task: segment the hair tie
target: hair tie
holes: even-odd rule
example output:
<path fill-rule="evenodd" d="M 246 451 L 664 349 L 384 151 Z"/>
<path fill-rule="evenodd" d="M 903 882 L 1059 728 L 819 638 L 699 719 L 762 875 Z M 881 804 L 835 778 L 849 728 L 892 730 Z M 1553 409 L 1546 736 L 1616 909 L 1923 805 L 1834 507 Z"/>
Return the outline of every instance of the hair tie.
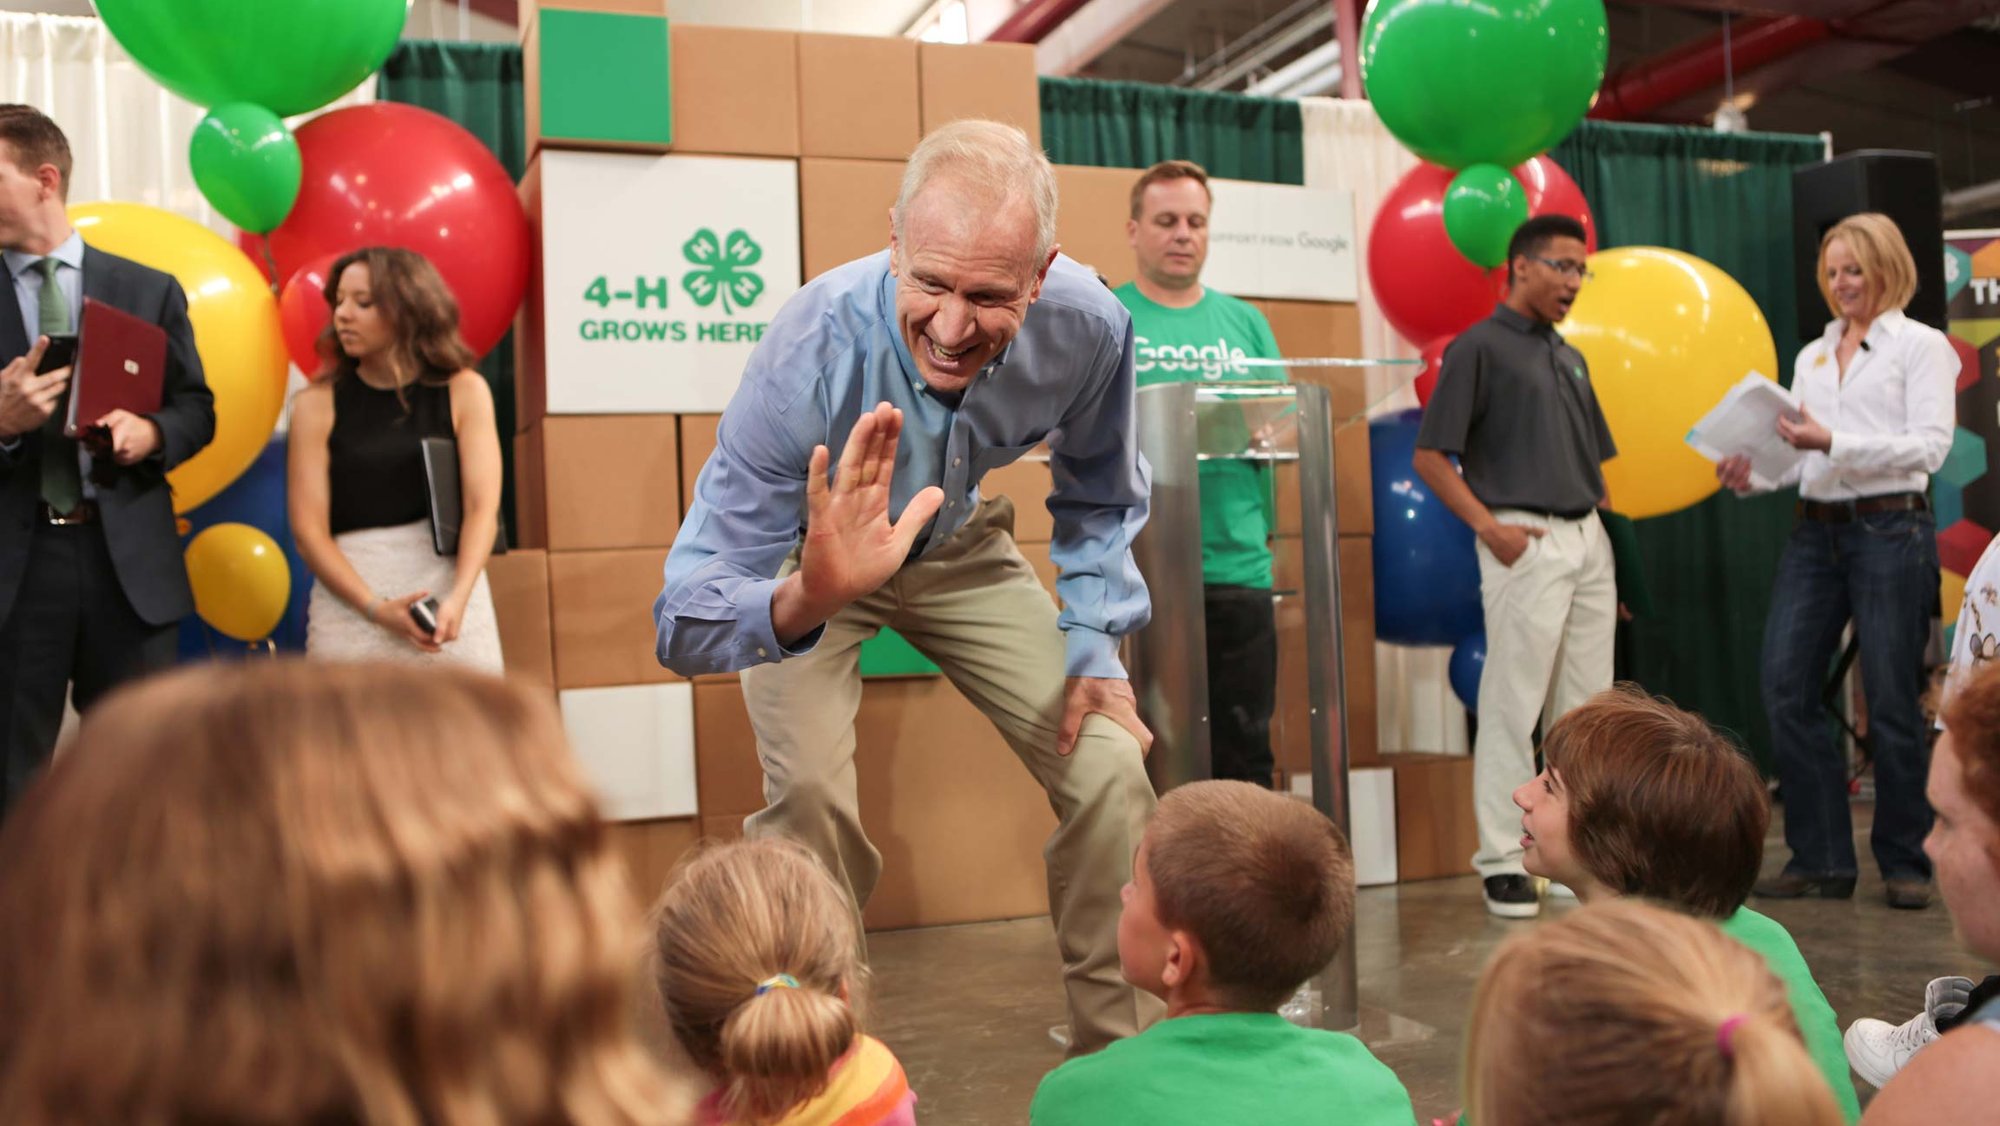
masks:
<path fill-rule="evenodd" d="M 1733 1059 L 1734 1053 L 1733 1037 L 1736 1031 L 1748 1018 L 1745 1014 L 1738 1013 L 1725 1018 L 1719 1026 L 1716 1035 L 1718 1048 L 1724 1057 Z"/>
<path fill-rule="evenodd" d="M 764 980 L 757 985 L 754 996 L 761 996 L 776 988 L 799 989 L 799 983 L 792 975 L 781 973 Z"/>

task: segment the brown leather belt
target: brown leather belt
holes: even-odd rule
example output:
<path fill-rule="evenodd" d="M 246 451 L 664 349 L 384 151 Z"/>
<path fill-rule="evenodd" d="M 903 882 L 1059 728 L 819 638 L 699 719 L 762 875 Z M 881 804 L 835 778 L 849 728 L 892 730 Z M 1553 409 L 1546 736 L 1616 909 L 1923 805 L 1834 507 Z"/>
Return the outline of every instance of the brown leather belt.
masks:
<path fill-rule="evenodd" d="M 99 518 L 99 509 L 96 501 L 89 499 L 82 499 L 74 510 L 65 514 L 56 513 L 47 503 L 37 503 L 37 513 L 42 521 L 52 525 L 65 526 L 95 523 Z"/>
<path fill-rule="evenodd" d="M 1795 514 L 1801 519 L 1830 523 L 1848 523 L 1862 516 L 1887 512 L 1926 511 L 1930 508 L 1924 493 L 1911 492 L 1863 498 L 1842 502 L 1798 501 Z"/>

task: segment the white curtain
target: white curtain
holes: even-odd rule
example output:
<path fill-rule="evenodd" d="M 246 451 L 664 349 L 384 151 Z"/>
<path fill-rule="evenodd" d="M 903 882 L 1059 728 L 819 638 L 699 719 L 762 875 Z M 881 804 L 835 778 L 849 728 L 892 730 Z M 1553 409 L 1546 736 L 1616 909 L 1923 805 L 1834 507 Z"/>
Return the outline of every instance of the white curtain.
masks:
<path fill-rule="evenodd" d="M 1308 97 L 1299 99 L 1303 121 L 1305 186 L 1353 192 L 1356 208 L 1360 273 L 1360 323 L 1362 352 L 1371 357 L 1415 358 L 1419 352 L 1388 325 L 1375 304 L 1366 269 L 1369 232 L 1381 201 L 1418 159 L 1391 136 L 1366 100 Z M 1376 644 L 1379 747 L 1386 752 L 1409 751 L 1468 754 L 1465 712 L 1450 689 L 1448 675 L 1449 649 Z M 1378 412 L 1417 406 L 1414 391 L 1405 389 L 1378 407 Z"/>
<path fill-rule="evenodd" d="M 69 137 L 74 161 L 70 194 L 72 202 L 119 201 L 145 204 L 187 216 L 233 239 L 234 228 L 212 210 L 195 185 L 188 164 L 188 139 L 206 111 L 167 91 L 130 59 L 97 18 L 0 12 L 0 101 L 33 105 L 52 117 Z M 326 108 L 374 101 L 374 78 Z M 295 127 L 307 117 L 290 119 Z"/>

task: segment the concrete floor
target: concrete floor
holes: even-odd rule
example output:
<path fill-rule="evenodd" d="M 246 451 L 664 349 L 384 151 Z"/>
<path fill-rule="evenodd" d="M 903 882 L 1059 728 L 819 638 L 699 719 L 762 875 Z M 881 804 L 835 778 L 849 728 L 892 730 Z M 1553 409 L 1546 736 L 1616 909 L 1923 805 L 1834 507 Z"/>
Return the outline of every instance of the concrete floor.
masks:
<path fill-rule="evenodd" d="M 872 1031 L 896 1050 L 918 1095 L 921 1121 L 951 1126 L 1021 1124 L 1039 1079 L 1062 1059 L 1047 1030 L 1064 1019 L 1057 952 L 1046 918 L 880 934 L 869 937 L 874 970 Z M 1457 1077 L 1464 1019 L 1481 965 L 1498 942 L 1524 924 L 1486 915 L 1473 877 L 1360 890 L 1356 936 L 1363 1038 L 1408 1086 L 1422 1123 L 1458 1109 Z M 1844 1026 L 1862 1016 L 1906 1017 L 1920 1006 L 1925 982 L 1945 972 L 1979 977 L 1986 971 L 1957 946 L 1941 903 L 1924 912 L 1891 911 L 1883 902 L 1879 878 L 1867 871 L 1853 901 L 1757 901 L 1752 905 L 1790 928 Z M 1775 824 L 1766 863 L 1775 870 L 1787 853 Z M 1865 810 L 1857 809 L 1859 853 L 1866 858 Z"/>

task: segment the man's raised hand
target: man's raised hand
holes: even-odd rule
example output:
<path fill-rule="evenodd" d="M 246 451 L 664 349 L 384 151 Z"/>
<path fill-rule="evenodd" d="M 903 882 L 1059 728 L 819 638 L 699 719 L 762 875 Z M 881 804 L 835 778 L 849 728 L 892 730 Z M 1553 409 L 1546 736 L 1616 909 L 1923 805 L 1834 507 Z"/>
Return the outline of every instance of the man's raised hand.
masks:
<path fill-rule="evenodd" d="M 907 559 L 915 537 L 941 508 L 944 491 L 932 485 L 913 496 L 898 520 L 891 523 L 888 514 L 903 412 L 885 401 L 855 422 L 831 483 L 828 479 L 829 450 L 824 446 L 816 447 L 811 457 L 807 481 L 808 524 L 797 574 L 805 613 L 805 633 L 848 604 L 880 587 Z"/>

